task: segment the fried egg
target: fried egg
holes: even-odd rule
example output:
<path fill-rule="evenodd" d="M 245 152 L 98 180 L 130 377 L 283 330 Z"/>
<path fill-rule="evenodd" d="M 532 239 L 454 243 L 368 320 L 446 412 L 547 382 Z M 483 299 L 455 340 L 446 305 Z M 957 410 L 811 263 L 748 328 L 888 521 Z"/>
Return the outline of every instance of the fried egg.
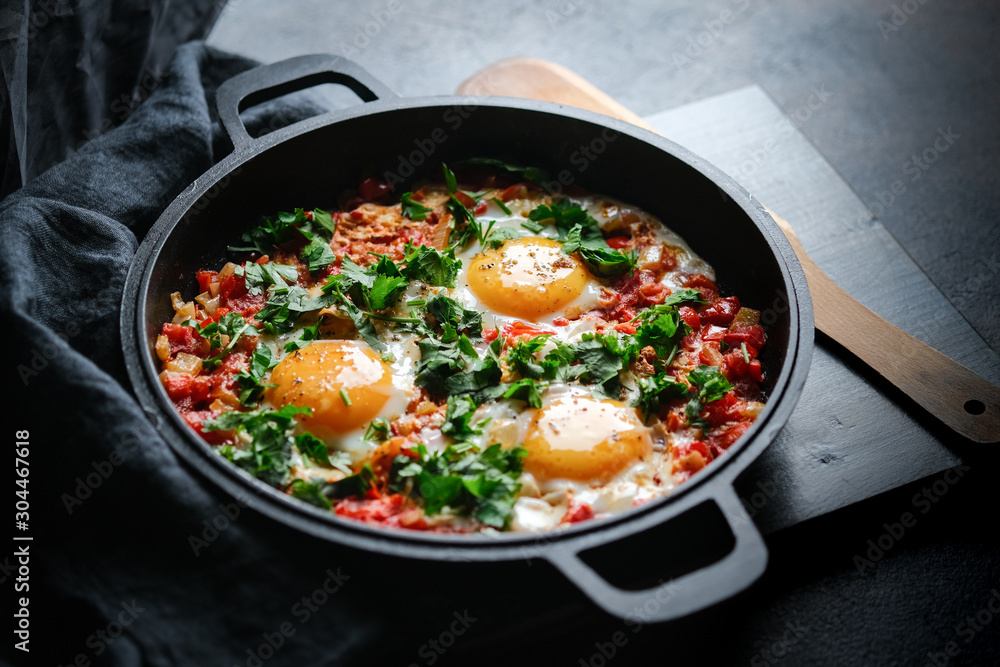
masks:
<path fill-rule="evenodd" d="M 298 419 L 302 429 L 324 440 L 330 449 L 348 452 L 355 461 L 363 460 L 374 446 L 364 441 L 363 436 L 368 424 L 375 418 L 394 419 L 405 413 L 408 401 L 406 382 L 398 382 L 389 365 L 364 342 L 353 340 L 316 340 L 284 357 L 271 372 L 270 383 L 274 385 L 265 391 L 265 400 L 276 409 L 289 405 L 310 408 L 311 414 Z"/>

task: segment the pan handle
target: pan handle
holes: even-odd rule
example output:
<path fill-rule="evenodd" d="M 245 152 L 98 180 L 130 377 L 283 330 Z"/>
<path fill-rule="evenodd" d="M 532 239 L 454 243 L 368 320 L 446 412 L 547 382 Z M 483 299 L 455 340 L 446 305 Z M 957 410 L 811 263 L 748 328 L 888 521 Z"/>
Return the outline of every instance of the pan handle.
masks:
<path fill-rule="evenodd" d="M 706 608 L 733 596 L 748 587 L 762 575 L 766 568 L 768 553 L 762 537 L 731 486 L 712 498 L 726 518 L 735 540 L 735 546 L 726 556 L 712 564 L 650 588 L 639 590 L 624 590 L 611 584 L 580 558 L 581 550 L 570 547 L 549 552 L 545 557 L 597 605 L 609 613 L 630 622 L 648 623 L 669 621 Z"/>
<path fill-rule="evenodd" d="M 388 98 L 394 98 L 399 96 L 354 62 L 338 56 L 323 54 L 301 56 L 258 67 L 241 73 L 227 80 L 216 91 L 216 105 L 222 125 L 232 142 L 235 150 L 239 150 L 253 141 L 239 116 L 241 110 L 284 95 L 318 85 L 329 83 L 345 85 L 365 102 Z"/>

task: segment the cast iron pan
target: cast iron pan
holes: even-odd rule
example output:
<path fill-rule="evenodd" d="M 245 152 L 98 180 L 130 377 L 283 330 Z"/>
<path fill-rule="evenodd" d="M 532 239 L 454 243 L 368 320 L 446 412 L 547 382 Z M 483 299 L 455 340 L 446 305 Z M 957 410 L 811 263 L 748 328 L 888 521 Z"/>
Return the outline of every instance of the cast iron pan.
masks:
<path fill-rule="evenodd" d="M 334 56 L 305 56 L 244 72 L 218 88 L 219 116 L 234 145 L 234 151 L 174 199 L 142 243 L 127 280 L 121 323 L 128 372 L 139 400 L 164 437 L 184 460 L 215 484 L 275 520 L 336 543 L 395 556 L 448 561 L 494 561 L 540 558 L 549 561 L 599 606 L 622 619 L 640 613 L 645 621 L 666 621 L 709 606 L 742 591 L 765 571 L 767 548 L 732 487 L 735 478 L 764 450 L 787 420 L 804 384 L 812 351 L 813 319 L 805 278 L 789 244 L 762 207 L 730 178 L 679 146 L 643 129 L 597 114 L 544 102 L 488 97 L 399 98 L 355 64 Z M 768 404 L 756 423 L 729 451 L 666 498 L 638 507 L 620 517 L 584 523 L 547 535 L 454 536 L 381 529 L 324 512 L 264 485 L 217 456 L 178 416 L 159 382 L 154 342 L 162 323 L 173 318 L 168 294 L 181 288 L 185 300 L 195 296 L 194 271 L 240 258 L 225 249 L 259 216 L 297 207 L 333 209 L 339 192 L 358 183 L 361 174 L 377 174 L 402 183 L 438 172 L 440 162 L 486 155 L 550 169 L 555 190 L 570 182 L 645 208 L 683 236 L 716 270 L 721 289 L 760 311 L 769 337 L 762 356 Z M 258 138 L 250 138 L 238 114 L 242 108 L 320 83 L 342 83 L 367 103 L 309 119 Z M 687 571 L 666 573 L 661 563 L 664 555 L 691 552 Z M 708 533 L 713 534 L 711 554 L 697 554 Z"/>

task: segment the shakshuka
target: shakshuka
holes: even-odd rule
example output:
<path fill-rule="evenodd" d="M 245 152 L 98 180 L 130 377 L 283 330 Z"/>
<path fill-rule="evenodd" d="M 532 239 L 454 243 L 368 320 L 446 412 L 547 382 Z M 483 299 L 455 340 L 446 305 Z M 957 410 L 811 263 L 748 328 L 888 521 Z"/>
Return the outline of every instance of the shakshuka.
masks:
<path fill-rule="evenodd" d="M 760 352 L 766 337 L 757 312 L 718 290 L 712 269 L 659 220 L 632 205 L 575 188 L 556 194 L 539 185 L 541 171 L 482 157 L 441 168 L 441 177 L 399 193 L 374 176 L 339 197 L 335 210 L 299 209 L 262 218 L 231 249 L 235 261 L 197 272 L 197 294 L 191 301 L 173 293 L 174 319 L 164 324 L 154 346 L 162 365 L 161 382 L 180 415 L 220 455 L 256 478 L 302 501 L 343 517 L 392 528 L 442 532 L 545 531 L 621 513 L 666 494 L 721 455 L 751 426 L 763 408 Z"/>

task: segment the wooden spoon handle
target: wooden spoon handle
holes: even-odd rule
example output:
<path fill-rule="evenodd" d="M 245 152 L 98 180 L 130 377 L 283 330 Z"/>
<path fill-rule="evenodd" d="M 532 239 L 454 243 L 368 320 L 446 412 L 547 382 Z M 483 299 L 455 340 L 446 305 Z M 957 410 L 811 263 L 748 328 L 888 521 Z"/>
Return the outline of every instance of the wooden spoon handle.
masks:
<path fill-rule="evenodd" d="M 850 351 L 924 408 L 958 433 L 976 442 L 993 443 L 1000 441 L 1000 389 L 969 369 L 888 322 L 857 301 L 830 279 L 808 255 L 789 223 L 773 212 L 769 211 L 790 242 L 804 270 L 813 300 L 816 327 Z"/>
<path fill-rule="evenodd" d="M 952 429 L 971 440 L 982 443 L 1000 443 L 1000 389 L 970 370 L 891 324 L 862 305 L 833 282 L 809 257 L 789 224 L 775 214 L 771 213 L 788 238 L 804 269 L 813 299 L 816 327 L 846 348 Z M 655 131 L 649 124 L 578 75 L 556 64 L 538 59 L 517 58 L 500 61 L 481 70 L 463 82 L 456 92 L 471 95 L 499 95 L 545 100 L 591 110 Z"/>

